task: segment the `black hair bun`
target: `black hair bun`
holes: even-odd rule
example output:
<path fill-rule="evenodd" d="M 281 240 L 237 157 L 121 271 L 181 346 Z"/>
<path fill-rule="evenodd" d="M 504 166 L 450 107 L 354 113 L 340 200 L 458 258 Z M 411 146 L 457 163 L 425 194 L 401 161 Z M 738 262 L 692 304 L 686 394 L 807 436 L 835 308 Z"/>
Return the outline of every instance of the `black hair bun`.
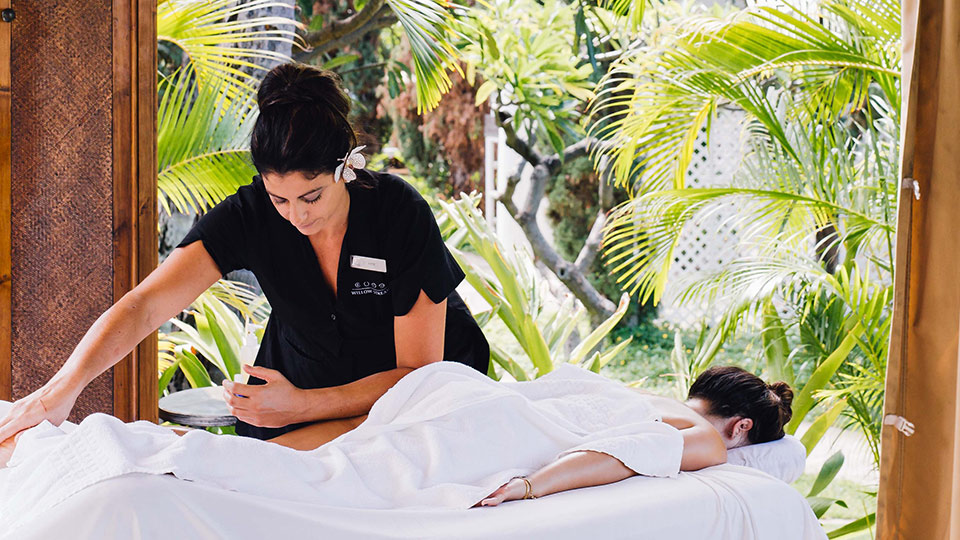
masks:
<path fill-rule="evenodd" d="M 261 111 L 275 107 L 288 105 L 316 105 L 334 108 L 345 115 L 349 110 L 349 104 L 341 85 L 341 79 L 335 72 L 313 68 L 293 63 L 286 63 L 278 66 L 271 70 L 264 79 L 257 93 L 258 106 Z"/>
<path fill-rule="evenodd" d="M 792 415 L 792 403 L 794 396 L 793 391 L 788 383 L 782 381 L 768 384 L 768 387 L 778 398 L 781 411 L 781 417 L 784 423 L 788 423 Z"/>

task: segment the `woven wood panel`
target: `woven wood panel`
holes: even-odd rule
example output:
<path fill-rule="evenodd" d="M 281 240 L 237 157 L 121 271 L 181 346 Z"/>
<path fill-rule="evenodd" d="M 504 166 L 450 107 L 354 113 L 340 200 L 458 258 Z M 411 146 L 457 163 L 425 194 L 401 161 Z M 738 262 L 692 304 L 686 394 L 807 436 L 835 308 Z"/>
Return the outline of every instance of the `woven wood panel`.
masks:
<path fill-rule="evenodd" d="M 111 1 L 104 0 L 59 0 L 55 2 L 18 2 L 12 41 L 12 259 L 13 282 L 12 385 L 14 398 L 22 397 L 47 381 L 66 359 L 86 330 L 113 301 L 112 243 L 112 55 Z M 113 388 L 110 372 L 95 380 L 81 396 L 71 418 L 77 419 L 97 411 L 112 412 Z"/>

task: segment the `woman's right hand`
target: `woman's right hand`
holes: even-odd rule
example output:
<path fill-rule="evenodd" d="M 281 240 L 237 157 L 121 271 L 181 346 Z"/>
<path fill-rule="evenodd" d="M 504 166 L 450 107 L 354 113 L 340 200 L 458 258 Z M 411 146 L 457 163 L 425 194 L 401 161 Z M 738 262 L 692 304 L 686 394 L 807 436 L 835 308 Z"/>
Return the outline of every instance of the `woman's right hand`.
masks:
<path fill-rule="evenodd" d="M 159 267 L 97 319 L 81 340 L 57 375 L 37 391 L 14 403 L 10 413 L 0 421 L 0 443 L 46 420 L 58 426 L 66 419 L 73 407 L 81 390 L 93 379 L 114 365 L 143 339 L 167 320 L 177 315 L 220 277 L 220 270 L 199 240 L 185 247 L 175 249 Z"/>
<path fill-rule="evenodd" d="M 55 391 L 46 386 L 44 386 L 27 396 L 15 402 L 9 413 L 0 423 L 0 442 L 6 441 L 24 430 L 31 428 L 46 420 L 58 426 L 66 420 L 76 401 L 77 395 L 72 393 Z"/>

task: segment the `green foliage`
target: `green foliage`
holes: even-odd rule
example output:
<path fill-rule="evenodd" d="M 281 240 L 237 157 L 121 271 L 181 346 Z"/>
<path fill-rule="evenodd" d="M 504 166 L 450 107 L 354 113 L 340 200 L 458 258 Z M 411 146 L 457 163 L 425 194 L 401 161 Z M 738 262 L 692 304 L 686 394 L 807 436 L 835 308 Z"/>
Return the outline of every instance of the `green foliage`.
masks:
<path fill-rule="evenodd" d="M 377 40 L 365 38 L 358 43 L 351 41 L 350 46 L 359 49 L 359 57 L 368 61 L 365 66 L 373 68 L 372 72 L 382 76 L 385 72 L 388 78 L 388 90 L 392 99 L 400 93 L 400 74 L 404 73 L 409 77 L 408 81 L 416 86 L 417 114 L 431 111 L 438 106 L 443 96 L 453 86 L 448 71 L 461 72 L 459 61 L 461 55 L 455 44 L 473 32 L 467 13 L 469 8 L 442 0 L 386 0 L 386 4 L 394 14 L 410 47 L 412 71 L 406 66 L 389 62 L 390 66 L 386 71 L 376 62 L 369 62 L 374 56 L 365 45 Z M 338 3 L 327 4 L 302 0 L 297 0 L 298 6 L 305 25 L 311 31 L 320 30 L 331 21 L 342 19 L 354 14 L 347 12 L 348 7 L 355 13 L 363 10 L 366 2 Z M 341 61 L 335 58 L 326 60 L 337 67 Z M 316 7 L 322 8 L 323 12 L 313 12 Z"/>
<path fill-rule="evenodd" d="M 380 32 L 369 32 L 341 47 L 330 50 L 315 59 L 314 63 L 325 69 L 336 71 L 342 80 L 343 87 L 351 99 L 351 111 L 349 120 L 361 135 L 362 144 L 367 144 L 367 151 L 379 149 L 381 143 L 390 139 L 391 123 L 389 117 L 378 113 L 384 95 L 380 88 L 386 71 L 402 67 L 409 72 L 407 66 L 387 61 L 391 53 L 392 45 L 383 38 L 394 35 L 391 30 Z M 297 16 L 299 21 L 314 31 L 322 29 L 324 21 L 344 20 L 362 7 L 351 2 L 323 4 L 299 0 Z"/>
<path fill-rule="evenodd" d="M 581 157 L 564 163 L 557 175 L 550 179 L 545 192 L 549 205 L 547 216 L 551 220 L 555 248 L 567 260 L 575 259 L 587 237 L 591 225 L 599 208 L 598 191 L 599 179 L 592 162 L 588 157 Z"/>
<path fill-rule="evenodd" d="M 511 111 L 513 128 L 518 132 L 526 131 L 537 136 L 560 154 L 566 145 L 563 139 L 581 137 L 579 104 L 594 99 L 591 64 L 581 62 L 574 46 L 578 36 L 575 32 L 573 8 L 557 0 L 548 0 L 541 5 L 533 0 L 497 0 L 487 4 L 487 9 L 473 11 L 472 23 L 476 30 L 471 42 L 464 47 L 463 53 L 467 63 L 467 80 L 472 84 L 477 74 L 484 82 L 476 92 L 476 103 L 482 103 L 496 91 L 497 110 Z"/>
<path fill-rule="evenodd" d="M 409 41 L 414 60 L 415 81 L 417 88 L 418 112 L 429 111 L 438 105 L 442 96 L 452 85 L 446 70 L 461 71 L 458 62 L 460 54 L 452 44 L 453 40 L 461 36 L 463 31 L 470 32 L 471 27 L 460 7 L 442 0 L 387 0 L 387 4 L 392 8 Z"/>
<path fill-rule="evenodd" d="M 854 258 L 860 246 L 881 248 L 875 259 L 889 269 L 891 237 L 894 226 L 888 213 L 896 198 L 896 188 L 889 175 L 895 172 L 897 128 L 887 117 L 867 124 L 855 124 L 848 128 L 858 136 L 852 138 L 847 128 L 837 125 L 825 127 L 790 121 L 783 126 L 799 153 L 799 159 L 792 158 L 770 137 L 760 133 L 751 140 L 750 152 L 730 186 L 723 187 L 651 191 L 637 196 L 617 208 L 612 215 L 604 246 L 612 272 L 618 273 L 621 286 L 644 299 L 659 301 L 684 226 L 712 213 L 735 206 L 738 210 L 725 224 L 739 233 L 741 243 L 762 246 L 761 256 L 736 261 L 743 271 L 756 270 L 760 278 L 770 277 L 771 267 L 755 268 L 758 263 L 770 264 L 769 253 L 778 251 L 795 258 L 802 258 L 811 233 L 832 227 L 840 232 L 817 249 L 823 251 L 842 245 L 850 250 L 848 260 Z M 746 280 L 752 276 L 727 271 L 724 281 Z M 871 147 L 878 139 L 893 147 L 874 152 Z"/>
<path fill-rule="evenodd" d="M 828 400 L 802 440 L 811 449 L 833 421 L 842 415 L 864 432 L 877 459 L 891 302 L 893 211 L 897 198 L 898 114 L 898 53 L 889 50 L 899 37 L 899 15 L 883 0 L 850 7 L 828 2 L 821 4 L 828 24 L 817 24 L 798 11 L 755 7 L 724 18 L 692 17 L 669 24 L 676 38 L 623 59 L 618 68 L 637 76 L 605 85 L 597 111 L 616 103 L 620 111 L 606 119 L 609 127 L 601 135 L 616 143 L 607 154 L 616 164 L 618 181 L 633 187 L 641 174 L 644 186 L 614 213 L 604 242 L 611 268 L 624 288 L 643 298 L 660 299 L 681 231 L 711 213 L 736 208 L 726 225 L 737 231 L 743 254 L 716 273 L 683 285 L 680 300 L 728 306 L 714 329 L 714 343 L 728 339 L 740 328 L 759 324 L 768 374 L 786 380 L 799 389 L 789 430 L 794 431 L 816 404 Z M 687 190 L 682 181 L 693 140 L 721 102 L 741 108 L 749 114 L 745 132 L 748 154 L 730 186 Z"/>
<path fill-rule="evenodd" d="M 590 331 L 573 350 L 568 350 L 568 341 L 573 332 L 586 323 L 586 309 L 570 295 L 560 300 L 553 297 L 546 282 L 540 276 L 529 253 L 519 248 L 508 254 L 477 208 L 479 196 L 473 193 L 451 202 L 440 202 L 442 213 L 438 219 L 448 246 L 464 270 L 467 280 L 492 308 L 476 315 L 483 328 L 495 315 L 505 324 L 535 370 L 527 374 L 518 358 L 512 357 L 497 342 L 491 342 L 492 361 L 517 380 L 526 380 L 547 374 L 560 362 L 571 362 L 598 372 L 629 345 L 628 339 L 609 349 L 595 351 L 626 311 L 629 299 L 624 295 L 614 315 Z M 465 255 L 467 249 L 485 262 L 482 266 Z M 494 370 L 493 375 L 499 379 L 499 374 Z"/>
<path fill-rule="evenodd" d="M 160 373 L 159 389 L 162 396 L 178 368 L 193 388 L 214 385 L 208 372 L 207 363 L 218 370 L 222 378 L 231 379 L 241 372 L 242 349 L 246 335 L 251 334 L 261 339 L 271 309 L 264 296 L 253 292 L 252 288 L 244 283 L 225 280 L 221 280 L 198 297 L 184 313 L 192 320 L 192 324 L 175 318 L 170 321 L 179 331 L 160 335 Z"/>
<path fill-rule="evenodd" d="M 547 216 L 552 224 L 553 243 L 558 253 L 568 261 L 576 260 L 585 242 L 599 210 L 599 178 L 589 157 L 584 156 L 564 163 L 559 173 L 550 179 L 545 192 L 549 205 Z M 596 257 L 586 277 L 599 292 L 608 298 L 616 298 L 622 294 L 616 279 L 606 268 L 602 257 Z M 655 313 L 655 308 L 649 304 L 631 303 L 620 326 L 630 325 L 635 326 L 651 319 Z M 614 188 L 614 204 L 627 200 L 623 190 Z"/>
<path fill-rule="evenodd" d="M 422 124 L 418 121 L 399 117 L 393 123 L 394 131 L 399 141 L 402 154 L 403 162 L 415 176 L 426 179 L 436 191 L 442 186 L 446 185 L 450 175 L 450 168 L 442 153 L 442 148 L 429 138 L 424 136 L 421 130 Z"/>
<path fill-rule="evenodd" d="M 868 529 L 874 525 L 876 521 L 876 513 L 872 512 L 861 518 L 850 522 L 842 526 L 828 532 L 827 537 L 830 539 L 839 538 L 850 534 Z"/>
<path fill-rule="evenodd" d="M 253 60 L 265 58 L 287 62 L 289 58 L 273 51 L 248 49 L 242 45 L 264 40 L 292 43 L 296 36 L 278 28 L 294 22 L 280 17 L 260 17 L 240 22 L 236 17 L 253 10 L 286 5 L 268 0 L 255 0 L 239 4 L 231 0 L 198 1 L 194 0 L 165 0 L 157 5 L 158 39 L 161 49 L 177 52 L 166 61 L 177 61 L 179 65 L 164 65 L 171 73 L 159 73 L 158 148 L 158 186 L 162 208 L 169 213 L 174 209 L 181 212 L 200 212 L 212 206 L 248 182 L 255 172 L 249 161 L 247 142 L 255 115 L 253 78 L 244 71 L 264 72 Z"/>
<path fill-rule="evenodd" d="M 788 361 L 789 357 L 789 347 L 785 327 L 773 302 L 769 300 L 763 304 L 762 313 L 763 318 L 761 335 L 763 346 L 763 353 L 765 357 L 769 376 L 776 381 L 794 381 L 792 363 Z"/>
<path fill-rule="evenodd" d="M 821 1 L 802 9 L 763 3 L 722 16 L 692 15 L 669 20 L 619 58 L 599 84 L 588 134 L 602 140 L 593 147 L 595 163 L 607 158 L 618 181 L 632 196 L 612 213 L 604 242 L 609 268 L 625 291 L 656 302 L 662 297 L 681 233 L 720 211 L 729 216 L 724 225 L 737 233 L 741 254 L 717 272 L 678 284 L 680 302 L 721 307 L 722 311 L 691 348 L 678 334 L 671 358 L 678 394 L 698 371 L 713 363 L 718 349 L 745 331 L 758 332 L 762 346 L 758 356 L 769 378 L 785 380 L 795 388 L 794 416 L 786 431 L 796 433 L 804 420 L 810 424 L 799 437 L 809 452 L 837 421 L 862 431 L 878 465 L 884 384 L 892 304 L 894 211 L 898 197 L 900 29 L 899 4 L 891 0 Z M 697 140 L 721 107 L 742 110 L 747 118 L 742 137 L 747 153 L 730 185 L 690 190 L 684 180 Z M 818 516 L 844 501 L 819 495 L 843 463 L 841 454 L 827 461 L 808 499 Z M 864 516 L 828 533 L 831 538 L 870 528 L 876 516 L 865 510 Z"/>
<path fill-rule="evenodd" d="M 846 336 L 836 350 L 821 362 L 803 387 L 795 397 L 793 404 L 794 416 L 785 429 L 790 433 L 794 433 L 801 422 L 812 408 L 815 400 L 814 393 L 823 389 L 834 376 L 842 363 L 847 359 L 860 336 L 863 332 L 862 326 L 858 323 Z"/>
<path fill-rule="evenodd" d="M 832 506 L 836 505 L 848 509 L 848 503 L 841 499 L 819 496 L 824 489 L 833 482 L 844 462 L 843 452 L 837 451 L 824 462 L 806 498 L 817 518 L 821 518 Z M 836 538 L 864 530 L 872 526 L 875 521 L 875 513 L 871 513 L 861 518 L 853 520 L 827 534 L 828 538 Z"/>
<path fill-rule="evenodd" d="M 249 160 L 247 142 L 256 114 L 251 100 L 229 99 L 221 89 L 199 84 L 192 63 L 168 77 L 162 77 L 159 83 L 158 140 L 158 185 L 161 207 L 169 214 L 173 209 L 183 213 L 208 209 L 246 183 L 256 172 Z"/>
<path fill-rule="evenodd" d="M 799 155 L 784 129 L 784 111 L 792 118 L 807 118 L 826 125 L 866 106 L 871 87 L 876 89 L 895 112 L 899 110 L 899 4 L 892 0 L 874 0 L 862 2 L 820 1 L 815 9 L 820 21 L 787 4 L 746 8 L 726 17 L 692 16 L 669 22 L 653 44 L 638 45 L 622 57 L 604 78 L 593 111 L 602 118 L 590 132 L 608 143 L 597 147 L 599 155 L 610 156 L 619 182 L 633 187 L 643 174 L 645 191 L 684 187 L 684 178 L 700 128 L 708 125 L 718 106 L 731 105 L 748 112 L 762 130 L 793 158 Z M 779 89 L 791 91 L 796 97 L 788 111 L 781 110 L 776 98 Z"/>
<path fill-rule="evenodd" d="M 280 30 L 295 22 L 283 17 L 258 17 L 243 21 L 236 20 L 242 14 L 261 9 L 275 7 L 286 8 L 287 4 L 270 0 L 252 0 L 241 3 L 230 0 L 163 0 L 157 3 L 157 33 L 159 42 L 174 44 L 186 55 L 185 60 L 193 64 L 200 84 L 220 89 L 231 98 L 247 99 L 255 90 L 252 79 L 243 69 L 265 72 L 264 68 L 253 62 L 258 59 L 269 59 L 281 62 L 289 61 L 289 57 L 273 51 L 244 48 L 244 44 L 261 41 L 274 41 L 294 43 L 297 38 L 294 32 Z"/>

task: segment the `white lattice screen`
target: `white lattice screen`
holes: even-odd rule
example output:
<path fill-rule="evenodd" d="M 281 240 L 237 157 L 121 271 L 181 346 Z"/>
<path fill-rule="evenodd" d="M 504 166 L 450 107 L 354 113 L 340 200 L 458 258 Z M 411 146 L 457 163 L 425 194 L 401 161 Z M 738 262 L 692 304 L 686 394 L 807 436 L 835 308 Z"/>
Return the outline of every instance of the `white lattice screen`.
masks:
<path fill-rule="evenodd" d="M 696 326 L 705 317 L 717 313 L 717 306 L 679 305 L 676 295 L 682 282 L 707 272 L 711 272 L 737 256 L 737 233 L 725 223 L 737 208 L 732 205 L 726 210 L 713 213 L 684 231 L 669 276 L 667 290 L 661 301 L 658 318 L 665 322 L 685 328 Z M 728 185 L 742 158 L 741 129 L 744 113 L 737 111 L 720 110 L 712 123 L 708 145 L 704 129 L 695 147 L 693 159 L 686 176 L 687 187 L 708 187 Z M 497 208 L 497 230 L 502 240 L 508 245 L 525 244 L 526 240 L 522 232 L 503 208 Z M 497 155 L 496 172 L 498 184 L 503 184 L 507 175 L 516 170 L 520 157 L 510 150 L 500 137 Z M 526 194 L 528 183 L 526 177 L 517 188 L 514 199 L 519 202 Z M 549 223 L 544 215 L 537 218 L 545 236 L 552 237 Z M 539 209 L 545 215 L 546 203 Z M 530 170 L 528 166 L 525 177 L 529 176 Z"/>
<path fill-rule="evenodd" d="M 668 275 L 667 286 L 658 311 L 658 317 L 661 321 L 685 328 L 697 325 L 705 316 L 709 317 L 717 312 L 718 306 L 696 305 L 689 302 L 682 306 L 676 300 L 683 283 L 705 274 L 714 272 L 727 262 L 738 256 L 737 232 L 728 225 L 728 218 L 738 209 L 733 204 L 688 225 L 684 230 L 674 255 L 674 261 Z M 731 179 L 742 159 L 741 126 L 744 116 L 743 112 L 721 110 L 712 124 L 708 145 L 705 129 L 702 129 L 694 150 L 693 158 L 686 174 L 686 188 L 703 188 L 730 185 Z"/>

